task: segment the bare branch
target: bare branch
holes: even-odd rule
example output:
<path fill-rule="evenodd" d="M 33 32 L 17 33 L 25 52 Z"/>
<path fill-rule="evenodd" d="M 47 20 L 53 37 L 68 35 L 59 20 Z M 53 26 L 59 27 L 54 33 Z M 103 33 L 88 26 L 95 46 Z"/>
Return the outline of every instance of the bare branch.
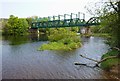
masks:
<path fill-rule="evenodd" d="M 99 61 L 91 58 L 85 57 L 87 56 L 80 55 L 81 57 L 91 60 L 95 62 L 97 62 L 97 64 L 101 63 L 102 62 L 108 60 L 106 59 L 116 58 L 119 56 L 110 56 L 103 59 Z"/>
<path fill-rule="evenodd" d="M 118 12 L 117 8 L 115 7 L 111 1 L 111 0 L 110 1 L 110 3 L 113 9 L 117 12 Z"/>
<path fill-rule="evenodd" d="M 79 55 L 82 57 L 93 61 L 98 63 L 99 61 L 92 59 L 82 55 Z"/>
<path fill-rule="evenodd" d="M 110 56 L 108 57 L 107 57 L 99 61 L 98 64 L 102 62 L 108 60 L 106 59 L 117 58 L 117 56 Z"/>
<path fill-rule="evenodd" d="M 116 47 L 112 47 L 115 49 L 119 51 L 120 51 L 120 49 Z"/>
<path fill-rule="evenodd" d="M 92 59 L 82 55 L 80 55 L 81 57 L 91 60 L 95 62 L 97 62 L 94 67 L 99 67 L 99 65 L 100 63 L 109 59 L 116 58 L 118 58 L 118 56 L 110 56 L 103 59 L 99 61 Z M 87 66 L 87 64 L 80 63 L 78 62 L 74 62 L 75 65 L 82 65 Z"/>

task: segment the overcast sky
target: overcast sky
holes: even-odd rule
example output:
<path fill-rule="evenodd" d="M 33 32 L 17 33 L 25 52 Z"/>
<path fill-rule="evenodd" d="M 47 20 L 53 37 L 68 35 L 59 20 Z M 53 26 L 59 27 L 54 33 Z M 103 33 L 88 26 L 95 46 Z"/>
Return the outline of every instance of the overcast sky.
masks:
<path fill-rule="evenodd" d="M 84 8 L 85 6 L 86 5 L 90 3 L 94 3 L 100 0 L 1 0 L 0 3 L 0 18 L 9 18 L 9 14 L 10 16 L 11 14 L 19 17 L 26 17 L 35 16 L 35 15 L 40 17 L 44 17 L 56 15 L 61 14 L 59 15 L 74 13 L 82 12 L 86 14 L 87 17 L 90 17 L 90 15 L 86 13 L 88 11 L 84 9 L 86 8 Z"/>

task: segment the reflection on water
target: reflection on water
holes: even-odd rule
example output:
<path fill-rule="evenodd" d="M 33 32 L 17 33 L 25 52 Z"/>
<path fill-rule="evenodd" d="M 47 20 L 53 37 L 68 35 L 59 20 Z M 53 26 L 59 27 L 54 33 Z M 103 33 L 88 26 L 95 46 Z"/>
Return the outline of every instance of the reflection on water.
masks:
<path fill-rule="evenodd" d="M 82 47 L 75 50 L 66 52 L 67 51 L 47 51 L 49 50 L 41 51 L 37 51 L 37 48 L 44 43 L 46 43 L 48 42 L 44 40 L 47 40 L 46 36 L 42 36 L 38 37 L 34 35 L 32 36 L 33 35 L 26 37 L 16 37 L 18 38 L 10 37 L 4 37 L 2 49 L 2 59 L 3 57 L 2 66 L 2 75 L 3 79 L 102 79 L 111 78 L 110 75 L 112 74 L 108 74 L 103 71 L 99 68 L 93 68 L 85 66 L 76 66 L 75 67 L 74 62 L 77 61 L 82 63 L 93 64 L 95 63 L 91 61 L 81 57 L 78 55 L 82 54 L 88 57 L 94 58 L 95 59 L 100 60 L 101 57 L 103 53 L 107 52 L 107 51 L 109 47 L 104 43 L 104 39 L 102 38 L 97 37 L 87 38 L 83 38 L 83 45 Z M 35 42 L 30 42 L 33 41 Z"/>
<path fill-rule="evenodd" d="M 17 45 L 24 44 L 28 42 L 32 42 L 36 41 L 34 42 L 39 41 L 47 41 L 48 37 L 47 39 L 47 35 L 43 34 L 45 35 L 30 34 L 32 35 L 30 35 L 26 36 L 28 35 L 24 36 L 4 36 L 3 39 L 9 41 L 9 44 L 12 45 Z"/>

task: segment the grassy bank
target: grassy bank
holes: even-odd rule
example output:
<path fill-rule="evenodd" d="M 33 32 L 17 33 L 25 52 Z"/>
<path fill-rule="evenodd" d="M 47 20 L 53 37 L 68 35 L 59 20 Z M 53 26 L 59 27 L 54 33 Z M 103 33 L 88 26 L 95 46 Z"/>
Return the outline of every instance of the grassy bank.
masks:
<path fill-rule="evenodd" d="M 111 36 L 107 33 L 93 33 L 92 36 L 101 37 L 107 38 L 111 38 Z"/>
<path fill-rule="evenodd" d="M 101 63 L 101 68 L 105 70 L 109 70 L 112 69 L 113 66 L 117 66 L 118 64 L 119 62 L 120 64 L 120 58 L 111 58 L 113 59 L 109 59 Z M 119 51 L 115 50 L 110 50 L 110 51 L 103 55 L 102 58 L 103 59 L 110 56 L 117 56 L 119 53 Z"/>
<path fill-rule="evenodd" d="M 120 58 L 110 58 L 112 59 L 108 59 L 105 61 L 101 62 L 101 65 L 100 66 L 102 69 L 110 71 L 113 67 L 119 67 L 117 66 L 120 62 Z M 107 38 L 108 40 L 107 39 L 106 44 L 109 44 L 110 46 L 111 42 L 109 39 L 111 39 L 111 38 L 110 34 L 106 33 L 93 33 L 92 36 L 101 37 Z M 120 51 L 116 50 L 117 49 L 113 49 L 107 52 L 107 53 L 102 56 L 102 59 L 112 56 L 117 56 L 120 52 Z"/>

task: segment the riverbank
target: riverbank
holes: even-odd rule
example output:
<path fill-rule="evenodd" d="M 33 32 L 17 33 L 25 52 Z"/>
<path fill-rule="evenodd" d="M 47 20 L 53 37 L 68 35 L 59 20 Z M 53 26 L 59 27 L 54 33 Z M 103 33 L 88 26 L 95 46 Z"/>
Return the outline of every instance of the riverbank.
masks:
<path fill-rule="evenodd" d="M 120 58 L 116 57 L 117 58 L 111 58 L 106 60 L 102 62 L 101 63 L 100 67 L 104 70 L 113 74 L 117 76 L 118 76 L 118 70 L 119 72 L 118 68 L 120 67 Z M 106 53 L 102 55 L 101 59 L 103 59 L 113 56 L 117 56 L 120 52 L 120 51 L 119 51 L 115 49 L 112 49 L 110 50 Z M 92 36 L 100 37 L 104 37 L 105 38 L 110 39 L 111 37 L 109 34 L 105 33 L 93 33 Z M 108 44 L 110 44 L 109 40 L 105 42 Z"/>
<path fill-rule="evenodd" d="M 80 36 L 91 37 L 89 36 L 100 37 L 107 38 L 107 39 L 112 37 L 107 33 L 92 33 L 90 34 L 83 34 Z"/>
<path fill-rule="evenodd" d="M 108 59 L 105 61 L 101 62 L 101 63 L 100 67 L 104 70 L 112 72 L 110 73 L 118 74 L 118 70 L 120 63 L 119 65 L 120 61 L 120 58 L 116 57 L 118 58 L 112 58 Z M 107 52 L 108 53 L 102 54 L 104 55 L 100 58 L 102 59 L 109 58 L 107 57 L 113 56 L 117 56 L 120 52 L 120 51 L 119 51 L 115 49 L 112 49 Z M 99 37 L 103 37 L 109 39 L 112 37 L 108 34 L 106 33 L 93 33 L 92 36 Z M 109 41 L 109 40 L 105 42 L 108 44 L 110 44 Z"/>
<path fill-rule="evenodd" d="M 110 38 L 112 37 L 107 33 L 92 33 L 91 36 L 99 37 Z"/>
<path fill-rule="evenodd" d="M 101 68 L 109 71 L 111 69 L 112 69 L 113 66 L 117 66 L 119 64 L 120 60 L 120 58 L 116 57 L 117 58 L 112 58 L 102 62 L 101 64 Z M 107 53 L 102 56 L 102 59 L 112 56 L 117 56 L 119 53 L 120 52 L 114 49 L 111 50 L 107 52 Z"/>
<path fill-rule="evenodd" d="M 106 61 L 101 62 L 101 65 L 100 66 L 103 70 L 112 74 L 115 75 L 116 79 L 120 79 L 119 74 L 120 62 L 120 58 L 118 57 L 114 58 L 107 59 Z M 107 52 L 107 53 L 102 56 L 102 60 L 103 59 L 113 56 L 118 56 L 118 55 L 120 52 L 120 51 L 113 49 Z"/>

